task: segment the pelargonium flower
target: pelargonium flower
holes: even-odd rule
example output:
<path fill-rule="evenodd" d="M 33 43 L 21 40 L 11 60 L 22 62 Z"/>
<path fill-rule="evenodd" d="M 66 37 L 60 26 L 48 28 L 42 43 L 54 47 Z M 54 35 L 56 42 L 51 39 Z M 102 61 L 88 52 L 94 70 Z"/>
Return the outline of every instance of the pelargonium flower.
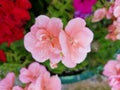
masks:
<path fill-rule="evenodd" d="M 120 90 L 120 86 L 119 88 L 120 84 L 120 54 L 117 55 L 117 60 L 109 60 L 104 67 L 103 74 L 104 75 L 108 78 L 109 84 L 112 88 L 112 90 Z"/>
<path fill-rule="evenodd" d="M 52 77 L 48 71 L 47 71 L 45 67 L 36 62 L 33 62 L 33 63 L 29 65 L 28 69 L 24 68 L 23 67 L 20 71 L 20 73 L 19 77 L 20 81 L 26 84 L 26 89 L 24 90 L 61 90 L 61 82 L 58 76 L 57 75 L 53 76 Z"/>
<path fill-rule="evenodd" d="M 32 83 L 28 86 L 28 90 L 61 90 L 61 82 L 57 75 L 55 76 L 50 76 L 50 74 L 45 73 L 41 75 L 40 75 L 35 82 Z"/>
<path fill-rule="evenodd" d="M 73 0 L 73 5 L 75 10 L 75 17 L 76 17 L 80 16 L 81 18 L 81 15 L 85 15 L 83 16 L 82 16 L 83 18 L 87 16 L 86 15 L 89 15 L 92 11 L 92 7 L 96 2 L 98 0 Z M 80 15 L 78 15 L 77 16 L 76 12 L 79 12 Z"/>
<path fill-rule="evenodd" d="M 70 20 L 65 28 L 65 31 L 61 31 L 60 36 L 60 42 L 62 50 L 63 55 L 62 59 L 62 63 L 66 66 L 71 68 L 76 66 L 76 64 L 80 63 L 86 58 L 88 51 L 89 53 L 91 49 L 90 46 L 92 45 L 90 45 L 93 39 L 93 35 L 92 31 L 85 26 L 86 24 L 84 20 L 80 18 L 77 18 Z"/>
<path fill-rule="evenodd" d="M 37 61 L 42 62 L 47 61 L 45 60 L 50 59 L 50 62 L 54 64 L 54 63 L 58 63 L 59 62 L 61 58 L 60 59 L 60 54 L 61 48 L 59 42 L 59 34 L 62 29 L 63 26 L 61 20 L 57 18 L 51 18 L 51 19 L 48 17 L 44 15 L 42 15 L 38 16 L 35 20 L 35 24 L 31 27 L 31 31 L 26 34 L 24 39 L 24 43 L 25 47 L 28 51 L 32 53 L 33 58 Z"/>
<path fill-rule="evenodd" d="M 46 73 L 46 68 L 44 66 L 40 65 L 36 62 L 35 62 L 31 64 L 30 64 L 28 68 L 29 69 L 23 68 L 21 69 L 20 72 L 19 78 L 22 83 L 28 83 L 33 82 L 38 78 L 40 74 L 44 74 L 45 71 Z"/>
<path fill-rule="evenodd" d="M 114 75 L 116 75 L 120 74 L 120 61 L 114 60 L 109 60 L 105 66 L 104 65 L 104 69 L 103 74 L 108 77 Z"/>

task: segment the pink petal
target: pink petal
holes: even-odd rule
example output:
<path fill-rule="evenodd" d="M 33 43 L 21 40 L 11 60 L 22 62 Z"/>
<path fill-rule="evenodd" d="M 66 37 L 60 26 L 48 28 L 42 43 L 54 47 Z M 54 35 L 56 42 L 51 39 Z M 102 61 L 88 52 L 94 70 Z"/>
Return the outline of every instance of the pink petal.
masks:
<path fill-rule="evenodd" d="M 38 16 L 35 20 L 35 24 L 39 27 L 42 28 L 46 28 L 46 26 L 47 26 L 50 19 L 48 19 L 50 18 L 44 15 L 42 15 Z"/>
<path fill-rule="evenodd" d="M 15 77 L 14 73 L 8 73 L 6 77 L 2 80 L 0 82 L 0 90 L 10 90 L 13 86 L 14 85 Z"/>
<path fill-rule="evenodd" d="M 48 44 L 45 45 L 43 45 L 37 48 L 33 48 L 35 49 L 31 52 L 34 59 L 39 62 L 43 62 L 49 59 L 49 53 L 50 53 L 48 48 L 47 50 Z"/>
<path fill-rule="evenodd" d="M 75 49 L 71 51 L 71 61 L 75 63 L 80 63 L 84 61 L 87 55 L 87 53 L 85 52 L 79 52 L 79 50 L 77 49 Z"/>
<path fill-rule="evenodd" d="M 115 17 L 119 17 L 120 15 L 120 6 L 118 6 L 114 8 L 114 10 L 113 14 Z"/>
<path fill-rule="evenodd" d="M 103 74 L 108 77 L 112 75 L 116 75 L 117 73 L 116 64 L 117 66 L 118 62 L 114 60 L 110 60 L 104 67 L 104 69 Z"/>
<path fill-rule="evenodd" d="M 90 48 L 91 46 L 90 45 L 93 39 L 93 33 L 90 29 L 86 28 L 84 28 L 75 35 L 74 36 L 75 40 L 79 40 L 78 41 L 80 45 L 80 49 L 82 49 L 80 51 L 90 52 Z"/>
<path fill-rule="evenodd" d="M 30 32 L 26 34 L 24 38 L 24 45 L 26 49 L 30 52 L 34 50 L 34 46 L 36 43 L 36 39 Z"/>
<path fill-rule="evenodd" d="M 22 68 L 20 71 L 20 73 L 19 78 L 22 83 L 28 83 L 34 80 L 33 79 L 33 78 L 30 72 L 30 70 L 29 72 L 26 68 Z"/>
<path fill-rule="evenodd" d="M 71 59 L 70 46 L 68 42 L 68 39 L 64 31 L 61 31 L 60 36 L 60 42 L 62 49 L 63 55 L 62 59 L 62 63 L 66 66 L 71 68 L 76 66 L 76 63 L 72 62 Z"/>
<path fill-rule="evenodd" d="M 79 29 L 80 30 L 85 27 L 86 23 L 84 20 L 85 19 L 79 18 L 74 18 L 76 19 L 71 19 L 68 23 L 65 28 L 65 31 L 69 34 L 71 34 L 76 35 L 74 34 L 78 32 L 79 31 L 75 29 Z"/>
<path fill-rule="evenodd" d="M 49 85 L 47 86 L 47 90 L 61 90 L 61 82 L 58 76 L 56 75 L 57 76 L 52 76 L 50 79 Z"/>
<path fill-rule="evenodd" d="M 58 37 L 60 32 L 62 29 L 63 25 L 61 20 L 57 18 L 51 18 L 49 21 L 48 25 L 47 26 L 47 30 L 53 35 L 57 37 Z"/>
<path fill-rule="evenodd" d="M 94 13 L 94 15 L 92 21 L 93 22 L 97 22 L 101 20 L 105 17 L 106 13 L 106 8 L 99 8 L 101 9 L 97 9 Z"/>
<path fill-rule="evenodd" d="M 33 62 L 35 63 L 30 64 L 28 68 L 28 69 L 31 73 L 33 76 L 37 78 L 38 76 L 46 71 L 46 68 L 38 63 L 37 62 Z"/>

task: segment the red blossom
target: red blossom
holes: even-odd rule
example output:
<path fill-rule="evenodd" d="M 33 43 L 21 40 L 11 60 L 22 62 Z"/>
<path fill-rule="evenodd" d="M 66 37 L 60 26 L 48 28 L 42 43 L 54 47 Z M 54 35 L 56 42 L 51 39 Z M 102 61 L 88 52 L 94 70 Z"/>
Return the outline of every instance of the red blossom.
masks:
<path fill-rule="evenodd" d="M 0 50 L 0 61 L 5 62 L 6 62 L 6 56 L 3 50 Z"/>
<path fill-rule="evenodd" d="M 24 36 L 24 26 L 26 23 L 26 21 L 30 20 L 30 15 L 28 9 L 32 8 L 31 7 L 31 5 L 29 1 L 30 0 L 0 0 L 0 45 L 5 42 L 7 42 L 9 46 L 12 42 L 13 42 L 17 40 L 19 40 L 23 38 Z"/>

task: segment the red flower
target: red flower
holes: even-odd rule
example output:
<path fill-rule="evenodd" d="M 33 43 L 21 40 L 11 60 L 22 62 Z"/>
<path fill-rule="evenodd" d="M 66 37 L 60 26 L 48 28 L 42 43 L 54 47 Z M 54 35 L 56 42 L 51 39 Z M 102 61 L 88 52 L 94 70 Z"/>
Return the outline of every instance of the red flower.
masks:
<path fill-rule="evenodd" d="M 24 26 L 26 22 L 27 21 L 30 19 L 30 15 L 29 14 L 28 9 L 31 8 L 31 5 L 29 1 L 27 0 L 0 0 L 0 45 L 5 42 L 7 42 L 9 46 L 12 42 L 13 42 L 17 40 L 19 40 L 23 38 L 24 36 L 24 29 L 23 25 Z"/>
<path fill-rule="evenodd" d="M 3 50 L 0 50 L 0 61 L 5 62 L 6 62 L 6 56 Z"/>

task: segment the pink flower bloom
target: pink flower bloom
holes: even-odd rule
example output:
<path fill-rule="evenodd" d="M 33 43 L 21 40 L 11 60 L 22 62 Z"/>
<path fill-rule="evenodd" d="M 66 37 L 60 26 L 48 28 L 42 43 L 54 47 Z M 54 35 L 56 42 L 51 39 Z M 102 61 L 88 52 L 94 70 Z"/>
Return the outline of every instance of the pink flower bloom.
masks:
<path fill-rule="evenodd" d="M 113 75 L 117 75 L 120 74 L 120 61 L 114 60 L 110 60 L 104 67 L 104 69 L 103 74 L 108 77 Z"/>
<path fill-rule="evenodd" d="M 94 14 L 92 21 L 93 22 L 97 22 L 103 19 L 106 15 L 106 8 L 99 8 L 101 9 L 97 9 Z"/>
<path fill-rule="evenodd" d="M 21 69 L 20 72 L 19 78 L 21 82 L 25 83 L 29 83 L 34 81 L 38 78 L 40 74 L 45 72 L 46 70 L 46 68 L 44 66 L 40 65 L 38 64 L 40 63 L 35 62 L 31 64 L 30 64 L 28 68 L 29 69 L 23 68 Z"/>
<path fill-rule="evenodd" d="M 15 77 L 14 73 L 8 73 L 6 77 L 2 80 L 0 82 L 0 90 L 11 90 L 14 85 Z"/>
<path fill-rule="evenodd" d="M 70 20 L 65 28 L 65 31 L 61 31 L 60 36 L 60 42 L 62 50 L 63 57 L 62 58 L 62 63 L 66 66 L 71 68 L 76 66 L 76 64 L 80 63 L 85 59 L 88 52 L 90 52 L 91 48 L 90 47 L 90 43 L 92 42 L 93 38 L 93 33 L 85 26 L 86 24 L 84 20 L 80 18 L 76 18 L 71 20 Z"/>
<path fill-rule="evenodd" d="M 50 77 L 50 74 L 47 72 L 43 74 L 38 77 L 36 81 L 32 83 L 28 86 L 28 90 L 61 90 L 61 82 L 57 75 L 55 76 Z"/>
<path fill-rule="evenodd" d="M 53 63 L 57 63 L 59 62 L 61 58 L 60 59 L 60 54 L 61 48 L 59 42 L 59 34 L 62 29 L 63 26 L 61 20 L 57 18 L 52 18 L 50 19 L 49 17 L 42 15 L 40 16 L 38 16 L 35 21 L 35 24 L 31 27 L 31 31 L 25 35 L 24 42 L 25 47 L 28 51 L 32 53 L 33 58 L 37 61 L 42 62 L 47 61 L 45 60 L 50 59 L 50 62 Z"/>

